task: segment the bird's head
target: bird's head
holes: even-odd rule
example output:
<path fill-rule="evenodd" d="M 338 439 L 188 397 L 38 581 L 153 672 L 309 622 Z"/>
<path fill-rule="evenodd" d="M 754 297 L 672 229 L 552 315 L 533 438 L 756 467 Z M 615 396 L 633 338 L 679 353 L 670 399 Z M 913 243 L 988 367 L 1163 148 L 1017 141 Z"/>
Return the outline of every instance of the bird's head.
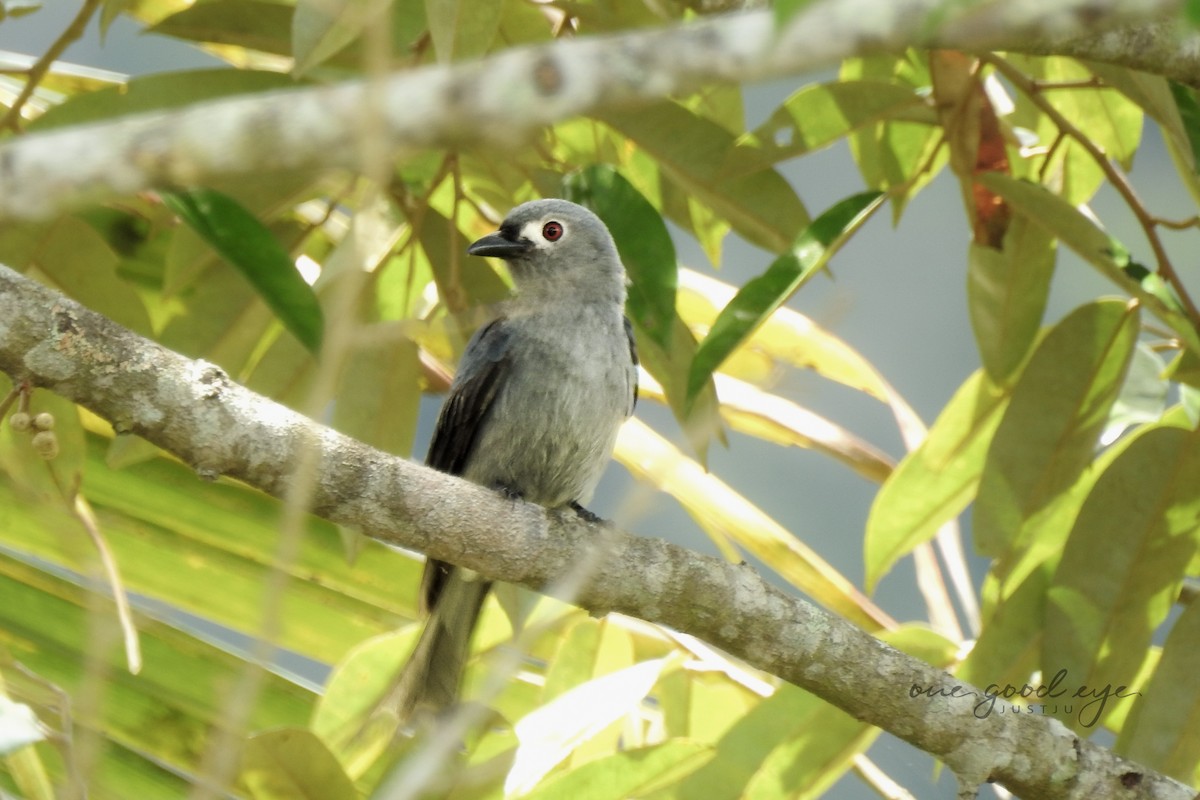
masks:
<path fill-rule="evenodd" d="M 496 232 L 473 243 L 467 250 L 472 255 L 502 258 L 506 261 L 520 294 L 557 292 L 562 297 L 589 300 L 624 299 L 625 272 L 612 237 L 603 222 L 591 210 L 562 199 L 546 199 L 524 203 L 511 211 Z"/>

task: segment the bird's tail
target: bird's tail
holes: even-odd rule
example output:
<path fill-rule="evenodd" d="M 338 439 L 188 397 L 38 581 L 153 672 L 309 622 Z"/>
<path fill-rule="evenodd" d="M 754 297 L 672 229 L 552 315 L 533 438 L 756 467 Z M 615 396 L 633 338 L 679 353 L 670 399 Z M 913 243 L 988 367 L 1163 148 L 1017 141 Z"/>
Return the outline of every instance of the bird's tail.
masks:
<path fill-rule="evenodd" d="M 402 725 L 412 725 L 423 715 L 435 715 L 453 704 L 457 698 L 474 628 L 491 582 L 467 577 L 462 570 L 453 567 L 440 588 L 437 599 L 415 648 L 397 682 L 390 706 L 397 712 Z"/>

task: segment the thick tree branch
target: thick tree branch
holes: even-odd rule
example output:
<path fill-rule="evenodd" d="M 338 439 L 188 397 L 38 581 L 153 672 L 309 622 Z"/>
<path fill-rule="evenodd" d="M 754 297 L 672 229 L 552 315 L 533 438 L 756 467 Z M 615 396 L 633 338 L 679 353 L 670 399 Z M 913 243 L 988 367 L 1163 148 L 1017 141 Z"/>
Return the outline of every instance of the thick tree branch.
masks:
<path fill-rule="evenodd" d="M 262 94 L 198 104 L 178 112 L 134 116 L 120 120 L 17 138 L 0 147 L 0 219 L 41 219 L 85 203 L 149 188 L 200 183 L 218 177 L 269 170 L 364 165 L 362 123 L 382 96 L 380 132 L 388 153 L 401 157 L 421 149 L 479 143 L 515 147 L 536 128 L 600 109 L 643 104 L 714 81 L 743 82 L 794 74 L 827 66 L 849 56 L 901 51 L 910 46 L 968 50 L 1063 51 L 1075 56 L 1149 68 L 1182 80 L 1196 81 L 1200 75 L 1200 49 L 1197 36 L 1178 34 L 1160 17 L 1178 12 L 1179 0 L 1064 0 L 1042 3 L 963 3 L 940 0 L 823 0 L 808 7 L 779 34 L 770 11 L 753 11 L 614 37 L 586 37 L 508 51 L 468 64 L 431 66 L 394 75 L 376 92 L 362 82 Z M 1149 62 L 1139 26 L 1101 33 L 1130 19 L 1154 23 L 1156 62 Z"/>
<path fill-rule="evenodd" d="M 1131 69 L 1146 71 L 1200 88 L 1200 37 L 1174 19 L 1119 26 L 1095 35 L 1083 37 L 1061 36 L 1042 36 L 1002 49 L 1034 55 L 1059 55 L 1107 63 Z"/>
<path fill-rule="evenodd" d="M 328 519 L 359 528 L 377 538 L 475 569 L 489 577 L 540 589 L 550 584 L 590 551 L 599 559 L 596 575 L 573 600 L 593 612 L 619 611 L 696 635 L 835 704 L 861 720 L 880 726 L 939 758 L 969 782 L 997 781 L 1026 798 L 1193 798 L 1193 790 L 1080 739 L 1054 719 L 990 712 L 983 692 L 964 685 L 952 696 L 912 696 L 913 687 L 946 691 L 961 684 L 947 674 L 887 646 L 857 628 L 767 584 L 752 569 L 709 558 L 657 540 L 636 537 L 505 498 L 464 481 L 374 450 L 309 420 L 230 381 L 217 366 L 191 360 L 136 335 L 42 285 L 0 265 L 0 370 L 83 404 L 112 423 L 118 431 L 137 434 L 181 457 L 204 477 L 231 476 L 279 497 L 287 491 L 290 470 L 304 447 L 318 447 L 320 469 L 312 509 Z"/>

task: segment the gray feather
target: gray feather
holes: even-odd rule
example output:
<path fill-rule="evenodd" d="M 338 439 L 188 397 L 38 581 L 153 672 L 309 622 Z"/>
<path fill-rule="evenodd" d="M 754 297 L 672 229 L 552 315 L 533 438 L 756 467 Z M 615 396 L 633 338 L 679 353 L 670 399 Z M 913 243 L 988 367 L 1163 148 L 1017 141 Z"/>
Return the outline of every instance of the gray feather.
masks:
<path fill-rule="evenodd" d="M 518 294 L 504 305 L 502 315 L 477 332 L 467 346 L 437 424 L 427 460 L 430 466 L 550 508 L 587 503 L 609 460 L 620 424 L 632 413 L 637 397 L 637 353 L 630 323 L 624 316 L 625 272 L 609 231 L 592 212 L 561 199 L 524 203 L 509 214 L 498 232 L 473 244 L 470 252 L 503 257 L 508 263 Z M 418 644 L 398 683 L 398 697 L 402 720 L 420 708 L 438 712 L 455 700 L 468 653 L 471 633 L 490 584 L 444 562 L 429 560 L 422 583 L 422 605 L 430 615 Z M 562 236 L 552 241 L 543 234 L 551 222 L 558 224 Z"/>

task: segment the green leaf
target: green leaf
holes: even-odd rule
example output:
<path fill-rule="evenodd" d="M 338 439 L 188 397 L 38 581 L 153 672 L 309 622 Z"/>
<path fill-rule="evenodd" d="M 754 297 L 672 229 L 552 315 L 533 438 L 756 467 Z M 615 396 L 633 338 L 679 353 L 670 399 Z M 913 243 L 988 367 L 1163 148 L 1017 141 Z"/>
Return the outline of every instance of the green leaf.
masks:
<path fill-rule="evenodd" d="M 673 102 L 667 102 L 634 111 L 603 111 L 594 116 L 636 142 L 639 147 L 658 161 L 660 168 L 681 186 L 726 219 L 741 236 L 771 252 L 785 251 L 810 220 L 795 191 L 779 173 L 770 168 L 758 168 L 764 159 L 752 149 L 737 146 L 734 136 L 717 123 L 700 116 Z"/>
<path fill-rule="evenodd" d="M 503 7 L 495 42 L 512 47 L 549 41 L 554 38 L 555 32 L 540 8 L 523 0 L 502 0 Z"/>
<path fill-rule="evenodd" d="M 331 423 L 333 427 L 377 449 L 406 457 L 411 455 L 421 397 L 421 371 L 417 346 L 411 340 L 366 341 L 347 354 L 339 383 L 341 389 L 335 399 Z"/>
<path fill-rule="evenodd" d="M 813 0 L 780 0 L 772 4 L 774 12 L 775 25 L 777 30 L 784 28 L 790 20 L 805 8 L 813 3 Z"/>
<path fill-rule="evenodd" d="M 677 739 L 686 739 L 712 744 L 719 740 L 737 720 L 763 700 L 760 695 L 716 672 L 700 672 L 683 669 L 669 672 L 660 679 L 654 693 L 661 709 L 667 735 Z"/>
<path fill-rule="evenodd" d="M 548 701 L 593 678 L 625 668 L 635 663 L 632 640 L 627 630 L 623 626 L 611 624 L 608 618 L 601 620 L 584 617 L 570 627 L 562 638 L 553 661 L 547 670 L 543 693 L 543 702 Z"/>
<path fill-rule="evenodd" d="M 2 0 L 0 3 L 0 20 L 4 20 L 8 17 L 18 18 L 35 12 L 41 9 L 43 6 L 42 0 Z"/>
<path fill-rule="evenodd" d="M 1016 177 L 1050 183 L 1071 204 L 1086 203 L 1105 180 L 1104 173 L 1090 153 L 1070 137 L 1059 142 L 1060 132 L 1058 125 L 1023 93 L 1015 97 L 1015 109 L 1009 118 L 1011 125 L 1022 128 L 1031 133 L 1041 152 L 1032 157 L 1012 160 L 1012 168 Z M 1141 134 L 1142 111 L 1120 93 L 1110 88 L 1074 88 L 1065 90 L 1046 90 L 1040 95 L 1071 123 L 1081 130 L 1110 157 L 1129 169 Z M 1087 80 L 1093 77 L 1091 71 L 1074 59 L 1063 57 L 1028 57 L 1013 54 L 1010 61 L 1032 79 L 1050 83 Z"/>
<path fill-rule="evenodd" d="M 720 479 L 686 456 L 675 445 L 635 417 L 623 426 L 618 437 L 615 456 L 636 478 L 676 498 L 727 558 L 736 560 L 740 548 L 759 560 L 820 604 L 867 630 L 876 630 L 889 625 L 890 619 L 859 591 L 856 586 L 801 540 Z"/>
<path fill-rule="evenodd" d="M 827 703 L 821 702 L 807 714 L 804 727 L 770 749 L 760 766 L 746 784 L 744 796 L 759 798 L 819 798 L 842 778 L 856 756 L 866 751 L 882 731 L 853 718 L 845 712 Z M 803 793 L 796 794 L 796 787 L 803 787 Z"/>
<path fill-rule="evenodd" d="M 568 772 L 554 776 L 523 796 L 523 800 L 622 800 L 626 798 L 645 796 L 659 787 L 677 781 L 710 761 L 715 753 L 711 745 L 680 739 L 672 739 L 657 745 L 621 751 L 606 757 L 594 760 Z"/>
<path fill-rule="evenodd" d="M 556 5 L 561 8 L 571 17 L 579 20 L 581 29 L 590 33 L 620 31 L 625 32 L 635 28 L 663 24 L 663 11 L 648 5 L 640 0 L 611 0 L 607 2 L 599 3 L 588 0 L 560 0 Z"/>
<path fill-rule="evenodd" d="M 515 794 L 529 791 L 552 769 L 578 748 L 636 709 L 666 669 L 676 666 L 678 655 L 646 661 L 597 677 L 572 688 L 531 712 L 515 724 L 514 729 L 520 742 L 512 767 L 505 781 L 505 794 Z"/>
<path fill-rule="evenodd" d="M 148 28 L 146 32 L 193 41 L 237 46 L 283 56 L 291 56 L 291 25 L 294 9 L 291 5 L 267 0 L 211 0 L 192 5 L 165 18 Z"/>
<path fill-rule="evenodd" d="M 970 652 L 956 672 L 958 677 L 980 688 L 1010 684 L 1021 685 L 1029 678 L 1037 667 L 1042 643 L 1046 592 L 1053 569 L 1052 565 L 1042 564 L 1033 569 L 1018 587 L 993 609 L 985 621 L 981 632 Z"/>
<path fill-rule="evenodd" d="M 32 264 L 68 295 L 120 324 L 144 335 L 149 335 L 152 329 L 145 305 L 132 286 L 117 275 L 119 257 L 93 227 L 77 217 L 65 216 L 46 229 L 31 257 Z"/>
<path fill-rule="evenodd" d="M 1169 81 L 1169 87 L 1187 138 L 1194 163 L 1200 163 L 1200 107 L 1193 89 L 1176 81 Z"/>
<path fill-rule="evenodd" d="M 907 455 L 880 489 L 872 505 L 867 522 L 864 546 L 867 590 L 873 592 L 879 580 L 896 562 L 919 544 L 931 539 L 942 525 L 960 513 L 973 497 L 983 470 L 986 454 L 1009 399 L 1008 391 L 992 385 L 981 370 L 968 378 L 946 405 L 923 443 Z"/>
<path fill-rule="evenodd" d="M 1137 105 L 1148 115 L 1158 123 L 1166 138 L 1189 151 L 1188 139 L 1173 92 L 1167 79 L 1161 76 L 1094 61 L 1083 61 L 1087 68 L 1107 85 L 1115 88 Z"/>
<path fill-rule="evenodd" d="M 765 320 L 722 365 L 722 371 L 761 387 L 773 385 L 776 368 L 780 363 L 802 369 L 810 369 L 825 378 L 865 393 L 886 404 L 892 402 L 892 390 L 886 381 L 866 359 L 845 342 L 809 318 L 787 307 L 781 307 Z M 694 332 L 707 332 L 721 311 L 738 293 L 734 286 L 690 270 L 680 269 L 681 283 L 677 306 L 680 315 Z"/>
<path fill-rule="evenodd" d="M 192 470 L 171 459 L 159 457 L 116 471 L 105 466 L 109 440 L 89 435 L 83 493 L 92 504 L 128 591 L 250 636 L 258 630 L 262 588 L 277 560 L 280 502 L 241 485 L 200 481 Z M 324 521 L 309 518 L 283 601 L 287 610 L 275 644 L 314 659 L 333 660 L 363 639 L 395 628 L 417 615 L 413 597 L 396 591 L 396 585 L 417 585 L 421 564 L 371 539 L 353 565 L 346 564 L 335 528 Z M 93 551 L 82 546 L 62 547 L 64 534 L 76 539 L 76 522 L 65 514 L 64 507 L 22 502 L 12 480 L 0 480 L 0 542 L 7 551 L 61 569 L 86 572 Z"/>
<path fill-rule="evenodd" d="M 425 9 L 430 33 L 439 62 L 459 61 L 475 57 L 487 52 L 495 38 L 499 26 L 503 4 L 494 0 L 425 0 Z"/>
<path fill-rule="evenodd" d="M 634 643 L 627 627 L 608 618 L 599 621 L 584 617 L 574 624 L 561 639 L 553 661 L 547 669 L 541 703 L 545 704 L 576 687 L 596 678 L 630 667 L 635 663 Z M 596 733 L 577 745 L 571 755 L 571 763 L 577 765 L 618 749 L 623 726 L 616 724 Z"/>
<path fill-rule="evenodd" d="M 870 122 L 849 132 L 848 139 L 851 153 L 867 185 L 890 193 L 894 221 L 898 221 L 908 200 L 934 178 L 945 162 L 945 155 L 935 155 L 943 140 L 941 125 L 929 124 L 928 117 L 923 117 L 921 125 L 902 118 L 885 118 Z M 843 62 L 839 75 L 840 81 L 871 80 L 898 84 L 910 87 L 921 96 L 928 96 L 932 84 L 926 54 L 920 51 L 910 50 L 902 56 L 883 56 L 849 59 Z"/>
<path fill-rule="evenodd" d="M 269 308 L 260 300 L 256 291 L 237 270 L 218 257 L 211 257 L 208 267 L 199 270 L 183 295 L 183 313 L 172 316 L 158 335 L 157 340 L 165 346 L 193 357 L 202 357 L 222 367 L 236 380 L 245 382 L 247 361 L 269 328 L 279 329 Z M 172 238 L 172 245 L 178 245 L 183 236 L 211 253 L 211 249 L 190 229 L 179 229 Z"/>
<path fill-rule="evenodd" d="M 973 533 L 979 551 L 990 556 L 1019 556 L 1036 529 L 1036 517 L 1073 484 L 1093 458 L 1097 441 L 1121 387 L 1137 338 L 1139 319 L 1136 305 L 1116 300 L 1102 300 L 1079 307 L 1054 327 L 1038 346 L 1015 386 L 1011 400 L 992 441 L 981 478 L 973 519 Z"/>
<path fill-rule="evenodd" d="M 1157 421 L 1163 417 L 1170 383 L 1164 374 L 1167 370 L 1162 357 L 1144 342 L 1140 342 L 1135 349 L 1128 372 L 1101 437 L 1101 443 L 1106 444 L 1117 440 L 1128 428 L 1144 423 Z"/>
<path fill-rule="evenodd" d="M 1108 87 L 1099 87 L 1092 89 L 1069 89 L 1044 93 L 1054 106 L 1079 128 L 1111 158 L 1115 160 L 1127 170 L 1132 168 L 1134 156 L 1141 140 L 1143 117 L 1141 109 L 1120 92 Z M 1074 59 L 1063 57 L 1039 59 L 1044 68 L 1038 78 L 1049 81 L 1085 80 L 1091 77 L 1089 68 Z"/>
<path fill-rule="evenodd" d="M 806 86 L 797 91 L 780 105 L 765 122 L 739 140 L 739 145 L 756 147 L 765 160 L 760 166 L 800 156 L 827 146 L 861 128 L 887 120 L 917 121 L 932 125 L 937 123 L 936 113 L 929 107 L 929 101 L 912 87 L 901 83 L 881 80 L 846 80 Z"/>
<path fill-rule="evenodd" d="M 566 177 L 563 183 L 564 197 L 592 209 L 613 234 L 620 256 L 629 274 L 630 281 L 628 307 L 631 318 L 649 337 L 665 348 L 671 345 L 672 327 L 676 319 L 677 265 L 675 249 L 665 224 L 657 210 L 619 173 L 607 165 L 595 165 Z"/>
<path fill-rule="evenodd" d="M 691 95 L 680 100 L 689 110 L 717 123 L 732 133 L 739 134 L 745 130 L 745 105 L 742 87 L 736 84 L 712 84 L 701 88 Z"/>
<path fill-rule="evenodd" d="M 1102 230 L 1076 207 L 1039 185 L 1011 178 L 996 172 L 985 172 L 976 177 L 977 182 L 999 195 L 1017 211 L 1047 230 L 1121 288 L 1136 297 L 1152 312 L 1171 327 L 1190 349 L 1200 353 L 1200 337 L 1185 316 L 1147 289 L 1127 271 L 1132 263 L 1124 246 Z"/>
<path fill-rule="evenodd" d="M 768 747 L 774 744 L 760 767 L 747 783 L 744 796 L 758 798 L 801 798 L 811 800 L 820 797 L 846 773 L 856 756 L 866 751 L 879 735 L 880 731 L 857 720 L 830 704 L 816 700 L 804 721 L 803 727 L 778 743 L 764 742 Z M 930 663 L 945 667 L 954 660 L 958 645 L 925 628 L 913 624 L 882 633 L 881 638 L 890 645 Z M 796 793 L 796 787 L 803 787 L 802 792 Z"/>
<path fill-rule="evenodd" d="M 168 798 L 184 796 L 187 791 L 179 777 L 196 773 L 204 748 L 196 746 L 221 718 L 227 698 L 222 687 L 230 686 L 246 668 L 242 658 L 146 616 L 138 616 L 139 637 L 145 658 L 142 672 L 137 677 L 124 672 L 120 648 L 90 648 L 89 630 L 108 637 L 115 622 L 105 605 L 93 611 L 95 596 L 83 588 L 86 578 L 75 572 L 59 578 L 16 558 L 0 558 L 0 629 L 4 629 L 6 656 L 19 661 L 24 668 L 77 698 L 82 686 L 103 674 L 105 702 L 97 706 L 90 727 L 103 735 L 88 790 L 98 797 Z M 267 670 L 263 673 L 260 692 L 246 712 L 248 725 L 256 727 L 302 724 L 314 697 L 311 693 Z M 52 695 L 42 717 L 45 722 L 61 719 L 62 697 Z M 0 529 L 7 529 L 15 506 L 6 502 L 0 505 Z M 63 529 L 61 525 L 42 534 L 52 538 Z M 173 614 L 177 624 L 187 620 Z M 64 786 L 62 774 L 54 776 Z"/>
<path fill-rule="evenodd" d="M 251 796 L 258 800 L 358 800 L 359 793 L 334 756 L 317 736 L 309 730 L 300 728 L 289 728 L 266 732 L 250 737 L 243 751 L 239 780 L 249 788 Z"/>
<path fill-rule="evenodd" d="M 260 222 L 229 196 L 208 189 L 193 189 L 163 194 L 164 202 L 209 243 L 224 258 L 247 278 L 289 331 L 315 356 L 320 350 L 324 324 L 322 311 L 315 294 L 299 273 L 287 252 Z"/>
<path fill-rule="evenodd" d="M 1196 531 L 1200 524 L 1200 433 L 1166 425 L 1139 435 L 1101 474 L 1081 508 L 1048 592 L 1042 672 L 1047 676 L 1065 668 L 1074 682 L 1087 686 L 1128 685 L 1136 675 L 1153 634 L 1173 607 L 1189 563 L 1197 551 Z M 1076 721 L 1088 727 L 1096 722 L 1102 707 L 1096 703 L 1094 716 L 1086 712 Z"/>
<path fill-rule="evenodd" d="M 1052 236 L 1022 215 L 1010 222 L 1001 252 L 975 242 L 970 245 L 968 263 L 968 299 L 971 322 L 983 364 L 993 382 L 1002 386 L 1010 379 L 1024 361 L 1037 338 L 1054 270 L 1056 252 Z"/>
<path fill-rule="evenodd" d="M 1184 607 L 1165 642 L 1158 667 L 1135 703 L 1117 741 L 1116 750 L 1123 755 L 1188 783 L 1194 782 L 1200 755 L 1200 649 L 1195 645 L 1200 639 L 1200 604 L 1193 602 Z"/>
<path fill-rule="evenodd" d="M 380 754 L 396 734 L 395 724 L 372 725 L 371 714 L 380 710 L 377 705 L 391 686 L 411 654 L 420 632 L 420 625 L 412 625 L 364 640 L 351 649 L 335 667 L 325 685 L 314 710 L 310 727 L 335 754 L 352 777 L 359 777 Z"/>
<path fill-rule="evenodd" d="M 385 3 L 376 3 L 369 0 L 298 0 L 291 24 L 292 54 L 295 60 L 292 76 L 304 75 L 327 63 L 340 68 L 358 71 L 366 66 L 367 53 L 362 34 L 379 26 L 391 26 L 391 49 L 394 54 L 408 54 L 413 44 L 427 30 L 424 0 L 390 0 Z"/>
<path fill-rule="evenodd" d="M 361 34 L 367 22 L 368 0 L 297 0 L 291 26 L 292 51 L 294 60 L 293 73 L 298 75 L 303 74 L 343 49 Z"/>
<path fill-rule="evenodd" d="M 764 274 L 749 281 L 721 312 L 697 350 L 688 375 L 688 398 L 692 398 L 711 378 L 712 374 L 728 356 L 817 271 L 826 265 L 829 259 L 884 201 L 885 195 L 878 192 L 865 192 L 840 201 L 811 223 L 798 238 L 789 252 L 776 259 Z"/>
<path fill-rule="evenodd" d="M 327 239 L 326 231 L 312 229 L 302 221 L 303 214 L 292 211 L 300 204 L 321 194 L 325 188 L 319 171 L 290 170 L 259 174 L 253 182 L 242 179 L 215 179 L 204 188 L 228 195 L 267 226 L 279 242 L 307 242 L 310 256 L 320 254 L 319 244 Z M 198 307 L 190 302 L 194 296 L 204 292 L 206 288 L 196 284 L 215 277 L 209 269 L 215 265 L 226 266 L 217 252 L 196 232 L 188 226 L 177 226 L 175 216 L 165 204 L 155 211 L 169 217 L 169 224 L 158 223 L 167 235 L 167 240 L 161 245 L 166 251 L 160 268 L 162 272 L 160 288 L 166 297 L 186 303 L 189 314 L 214 312 L 211 306 Z M 171 307 L 172 317 L 178 316 L 179 307 Z"/>
<path fill-rule="evenodd" d="M 179 108 L 211 99 L 297 87 L 297 83 L 292 77 L 276 72 L 223 68 L 163 73 L 136 77 L 121 85 L 76 95 L 53 107 L 29 125 L 29 130 L 45 130 L 71 125 L 79 125 L 142 112 Z"/>
<path fill-rule="evenodd" d="M 716 756 L 681 782 L 671 795 L 679 800 L 732 800 L 747 796 L 748 786 L 755 785 L 769 797 L 778 794 L 777 783 L 785 773 L 787 759 L 792 756 L 807 770 L 806 777 L 812 777 L 813 767 L 838 761 L 840 756 L 870 742 L 860 738 L 869 727 L 814 696 L 789 684 L 782 684 L 773 695 L 763 700 L 735 721 L 717 743 Z M 791 784 L 792 788 L 808 785 L 801 780 Z"/>
<path fill-rule="evenodd" d="M 101 43 L 105 42 L 107 32 L 112 24 L 135 0 L 104 0 L 101 10 L 99 22 L 99 28 L 101 36 Z"/>

